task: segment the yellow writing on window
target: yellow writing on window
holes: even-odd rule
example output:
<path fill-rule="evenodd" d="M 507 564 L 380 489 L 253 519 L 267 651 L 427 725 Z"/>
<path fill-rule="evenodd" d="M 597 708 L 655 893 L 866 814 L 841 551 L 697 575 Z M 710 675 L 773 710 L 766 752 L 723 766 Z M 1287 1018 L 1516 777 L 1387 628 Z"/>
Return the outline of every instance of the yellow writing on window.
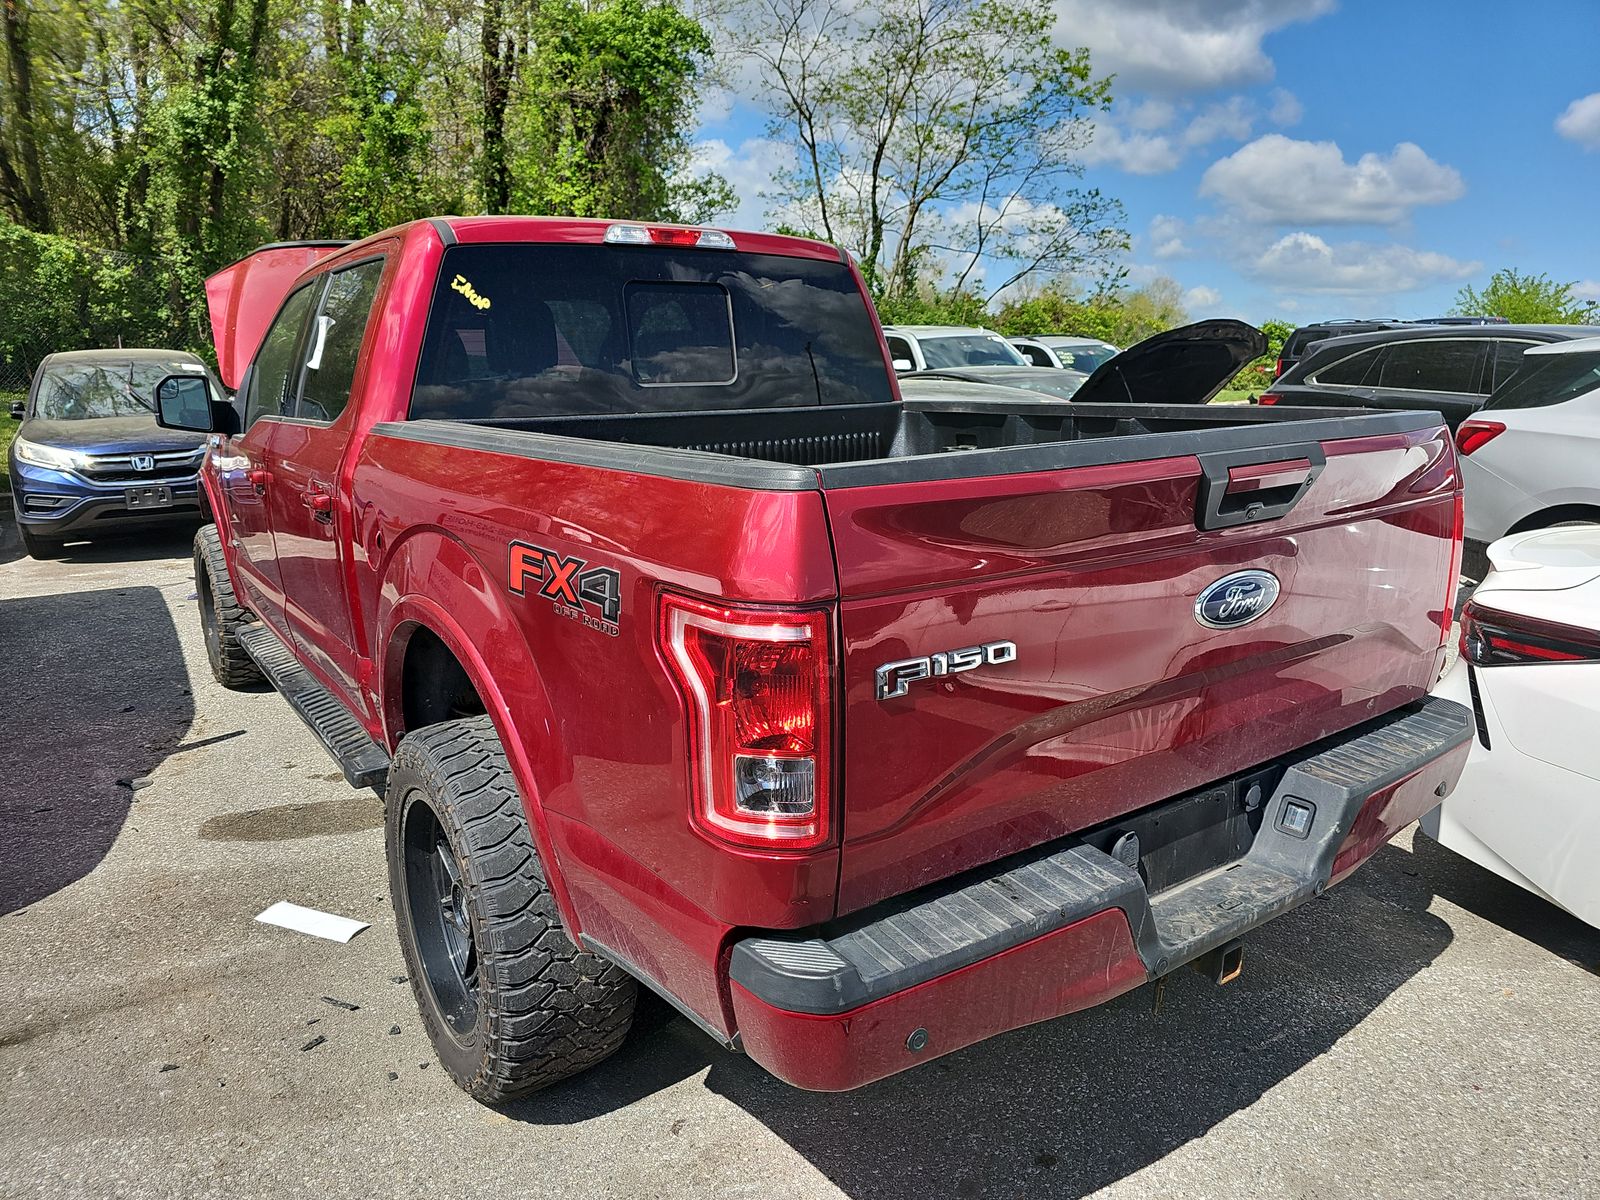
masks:
<path fill-rule="evenodd" d="M 491 301 L 478 293 L 470 282 L 462 275 L 458 273 L 454 277 L 451 283 L 451 288 L 461 294 L 475 307 L 481 310 L 488 310 L 491 306 Z"/>

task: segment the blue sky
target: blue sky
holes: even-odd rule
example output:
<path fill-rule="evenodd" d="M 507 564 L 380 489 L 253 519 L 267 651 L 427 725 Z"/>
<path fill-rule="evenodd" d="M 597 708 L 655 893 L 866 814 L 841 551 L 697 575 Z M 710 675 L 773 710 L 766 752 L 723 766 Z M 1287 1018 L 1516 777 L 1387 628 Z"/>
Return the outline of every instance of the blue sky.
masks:
<path fill-rule="evenodd" d="M 1512 267 L 1579 283 L 1579 294 L 1600 299 L 1600 224 L 1593 216 L 1600 193 L 1600 3 L 1590 0 L 1528 5 L 1408 0 L 1056 0 L 1060 42 L 1088 45 L 1098 72 L 1117 72 L 1113 112 L 1099 120 L 1086 156 L 1086 182 L 1123 201 L 1134 246 L 1126 264 L 1133 284 L 1166 274 L 1183 286 L 1191 315 L 1305 320 L 1344 316 L 1429 316 L 1446 311 L 1463 282 L 1481 286 L 1495 268 Z M 730 177 L 743 202 L 731 225 L 760 227 L 765 206 L 757 193 L 781 148 L 764 139 L 765 116 L 745 96 L 712 94 L 702 113 L 703 158 Z"/>

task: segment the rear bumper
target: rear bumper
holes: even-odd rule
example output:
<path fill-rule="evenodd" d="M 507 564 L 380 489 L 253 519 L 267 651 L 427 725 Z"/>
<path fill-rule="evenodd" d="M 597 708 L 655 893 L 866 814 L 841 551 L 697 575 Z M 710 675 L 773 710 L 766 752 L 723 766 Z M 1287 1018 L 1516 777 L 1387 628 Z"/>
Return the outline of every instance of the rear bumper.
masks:
<path fill-rule="evenodd" d="M 1468 708 L 1431 697 L 1286 759 L 1244 857 L 1152 894 L 1138 871 L 1085 842 L 1053 847 L 883 905 L 808 937 L 751 937 L 734 945 L 730 962 L 732 1004 L 743 1050 L 774 1074 L 797 1087 L 831 1092 L 860 1086 L 996 1034 L 1099 1004 L 1209 952 L 1305 901 L 1344 877 L 1453 786 L 1465 760 L 1474 725 Z"/>

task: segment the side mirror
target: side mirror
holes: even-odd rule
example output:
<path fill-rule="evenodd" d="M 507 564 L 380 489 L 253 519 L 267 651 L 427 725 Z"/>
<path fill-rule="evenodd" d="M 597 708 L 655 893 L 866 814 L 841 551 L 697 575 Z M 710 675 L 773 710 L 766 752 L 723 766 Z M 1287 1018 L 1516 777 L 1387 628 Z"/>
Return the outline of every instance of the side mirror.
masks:
<path fill-rule="evenodd" d="M 914 364 L 910 359 L 902 358 L 897 358 L 892 360 L 892 367 L 897 372 L 908 372 L 914 370 Z"/>
<path fill-rule="evenodd" d="M 16 399 L 11 401 L 9 408 L 10 417 L 16 420 L 20 420 L 24 419 L 26 412 L 26 401 L 23 399 Z"/>
<path fill-rule="evenodd" d="M 209 382 L 204 376 L 189 374 L 175 374 L 164 377 L 154 389 L 158 424 L 165 428 L 204 433 L 231 433 L 236 432 L 232 405 L 213 401 Z"/>

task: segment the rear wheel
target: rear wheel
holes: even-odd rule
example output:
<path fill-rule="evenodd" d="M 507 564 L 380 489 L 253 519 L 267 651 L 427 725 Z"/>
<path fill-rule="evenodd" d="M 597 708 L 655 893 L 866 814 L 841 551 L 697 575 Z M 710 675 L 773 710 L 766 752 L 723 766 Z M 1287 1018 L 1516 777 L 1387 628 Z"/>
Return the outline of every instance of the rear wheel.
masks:
<path fill-rule="evenodd" d="M 213 675 L 225 688 L 238 689 L 261 683 L 263 676 L 238 640 L 238 632 L 252 620 L 251 615 L 240 603 L 232 587 L 217 527 L 207 524 L 197 532 L 194 545 L 196 593 L 201 619 L 203 638 Z"/>
<path fill-rule="evenodd" d="M 18 528 L 24 550 L 31 557 L 37 560 L 47 560 L 57 558 L 63 553 L 64 543 L 60 541 L 41 537 L 20 524 Z"/>
<path fill-rule="evenodd" d="M 385 800 L 387 857 L 399 936 L 424 1024 L 442 1065 L 465 1091 L 485 1104 L 503 1103 L 580 1072 L 615 1052 L 627 1033 L 635 1006 L 636 984 L 622 969 L 574 945 L 562 924 L 530 834 L 517 787 L 489 717 L 480 716 L 436 724 L 410 734 L 400 743 L 390 768 Z"/>

